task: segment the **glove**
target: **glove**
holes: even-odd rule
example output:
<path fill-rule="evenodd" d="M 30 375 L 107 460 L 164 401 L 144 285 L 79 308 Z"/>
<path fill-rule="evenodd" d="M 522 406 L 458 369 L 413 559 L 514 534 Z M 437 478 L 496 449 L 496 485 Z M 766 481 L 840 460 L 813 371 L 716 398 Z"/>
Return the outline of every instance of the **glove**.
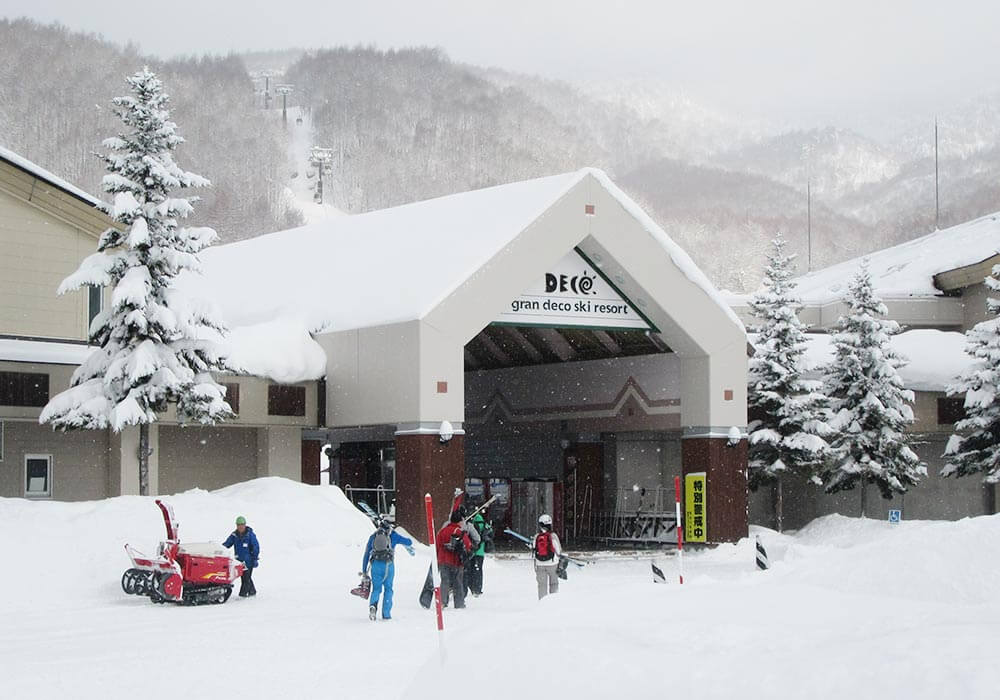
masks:
<path fill-rule="evenodd" d="M 408 544 L 405 548 L 406 550 L 410 555 L 411 556 L 415 556 L 415 550 L 413 546 Z"/>

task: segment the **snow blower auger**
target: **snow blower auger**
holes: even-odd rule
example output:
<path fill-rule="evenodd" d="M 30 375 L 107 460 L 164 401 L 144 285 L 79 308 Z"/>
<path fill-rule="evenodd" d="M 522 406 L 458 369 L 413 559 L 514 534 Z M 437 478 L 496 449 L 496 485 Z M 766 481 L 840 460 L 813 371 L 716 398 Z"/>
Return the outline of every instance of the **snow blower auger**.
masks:
<path fill-rule="evenodd" d="M 179 526 L 169 505 L 159 500 L 155 500 L 162 513 L 167 532 L 167 540 L 160 543 L 156 557 L 146 556 L 126 543 L 125 548 L 134 566 L 124 572 L 121 582 L 123 590 L 128 594 L 148 596 L 155 603 L 171 602 L 188 605 L 225 603 L 231 595 L 234 582 L 245 572 L 245 566 L 233 559 L 221 545 L 210 543 L 180 544 L 178 533 Z"/>

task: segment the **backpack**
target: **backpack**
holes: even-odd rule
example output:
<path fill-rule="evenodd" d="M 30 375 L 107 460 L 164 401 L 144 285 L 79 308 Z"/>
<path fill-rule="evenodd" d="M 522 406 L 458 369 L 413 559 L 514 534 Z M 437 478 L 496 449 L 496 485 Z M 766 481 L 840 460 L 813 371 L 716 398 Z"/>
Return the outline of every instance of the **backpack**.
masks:
<path fill-rule="evenodd" d="M 455 553 L 460 562 L 464 563 L 467 557 L 467 553 L 464 542 L 465 533 L 460 529 L 456 529 L 451 535 L 447 543 L 445 543 L 444 548 L 449 551 Z"/>
<path fill-rule="evenodd" d="M 483 550 L 487 552 L 492 552 L 493 548 L 494 532 L 493 528 L 489 522 L 483 520 L 474 523 L 476 528 L 480 535 Z"/>
<path fill-rule="evenodd" d="M 393 561 L 393 549 L 391 541 L 391 534 L 380 528 L 375 534 L 372 547 L 372 553 L 371 557 L 373 561 Z"/>
<path fill-rule="evenodd" d="M 552 541 L 552 532 L 545 531 L 538 534 L 535 541 L 535 559 L 539 561 L 551 561 L 554 557 L 555 553 Z"/>

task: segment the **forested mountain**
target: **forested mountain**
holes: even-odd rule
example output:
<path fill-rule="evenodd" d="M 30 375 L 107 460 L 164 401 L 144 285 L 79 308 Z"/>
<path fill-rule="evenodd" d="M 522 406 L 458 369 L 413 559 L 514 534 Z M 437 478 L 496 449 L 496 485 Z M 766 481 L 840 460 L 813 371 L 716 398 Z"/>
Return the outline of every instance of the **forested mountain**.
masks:
<path fill-rule="evenodd" d="M 811 182 L 812 267 L 826 265 L 922 234 L 933 227 L 933 125 L 913 123 L 892 128 L 890 138 L 878 139 L 833 126 L 805 131 L 783 129 L 730 117 L 656 85 L 633 83 L 579 87 L 562 82 L 453 62 L 440 50 L 424 48 L 384 51 L 368 47 L 260 52 L 238 56 L 159 61 L 93 36 L 22 20 L 0 20 L 0 143 L 96 193 L 103 171 L 93 153 L 116 128 L 109 100 L 124 91 L 123 77 L 147 63 L 164 79 L 185 144 L 178 153 L 181 164 L 212 179 L 214 186 L 198 209 L 198 221 L 216 227 L 226 241 L 293 226 L 303 218 L 286 188 L 294 174 L 313 174 L 303 159 L 309 143 L 334 150 L 333 170 L 324 180 L 326 204 L 356 213 L 465 190 L 593 166 L 604 168 L 662 224 L 719 285 L 743 292 L 759 283 L 768 240 L 782 229 L 803 271 L 807 264 L 806 179 Z M 1000 164 L 1000 96 L 992 95 L 941 116 L 941 225 L 955 223 L 1000 209 L 1000 184 L 994 178 Z M 307 118 L 283 125 L 277 98 L 264 110 L 261 75 L 270 75 L 269 82 L 295 85 L 289 101 Z M 309 194 L 301 178 L 292 189 Z"/>
<path fill-rule="evenodd" d="M 288 210 L 280 186 L 288 175 L 287 150 L 281 123 L 254 108 L 253 86 L 240 57 L 213 58 L 207 57 L 162 61 L 139 55 L 133 46 L 120 47 L 93 35 L 77 33 L 57 25 L 43 25 L 27 20 L 0 20 L 0 144 L 98 195 L 104 166 L 93 153 L 101 150 L 101 141 L 116 134 L 121 125 L 112 112 L 111 99 L 128 91 L 124 78 L 147 64 L 160 75 L 171 98 L 172 116 L 187 143 L 179 147 L 178 160 L 183 167 L 209 178 L 214 186 L 202 194 L 203 200 L 197 207 L 194 222 L 214 226 L 228 239 L 243 238 L 293 225 L 299 221 L 297 212 Z"/>

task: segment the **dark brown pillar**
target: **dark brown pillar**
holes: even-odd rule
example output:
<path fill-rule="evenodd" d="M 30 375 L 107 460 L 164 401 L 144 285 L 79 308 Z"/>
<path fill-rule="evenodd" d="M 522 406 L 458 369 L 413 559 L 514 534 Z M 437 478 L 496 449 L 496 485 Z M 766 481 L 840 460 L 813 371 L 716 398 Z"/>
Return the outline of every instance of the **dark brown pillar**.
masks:
<path fill-rule="evenodd" d="M 742 440 L 735 446 L 729 446 L 726 437 L 691 437 L 682 440 L 682 469 L 684 474 L 706 471 L 707 540 L 712 543 L 733 542 L 748 535 L 748 498 L 746 472 L 747 468 L 747 440 Z"/>
<path fill-rule="evenodd" d="M 427 543 L 427 529 L 424 500 L 425 494 L 430 493 L 433 500 L 435 529 L 440 529 L 449 517 L 456 487 L 465 488 L 465 472 L 464 436 L 460 434 L 443 444 L 437 434 L 404 434 L 395 436 L 396 452 L 396 511 L 397 521 L 422 542 Z"/>

